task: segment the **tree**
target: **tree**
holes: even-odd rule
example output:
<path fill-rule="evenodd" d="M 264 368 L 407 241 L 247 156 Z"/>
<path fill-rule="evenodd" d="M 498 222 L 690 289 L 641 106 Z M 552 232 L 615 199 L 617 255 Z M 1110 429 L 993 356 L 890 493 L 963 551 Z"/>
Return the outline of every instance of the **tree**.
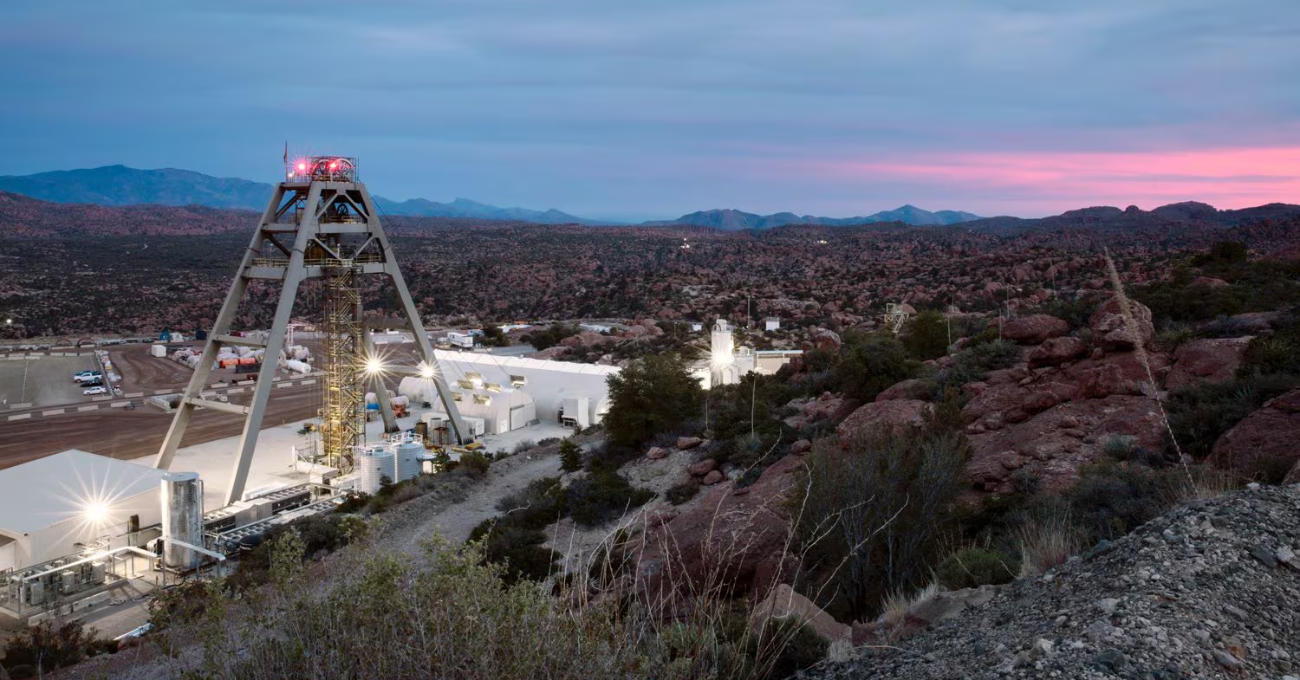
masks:
<path fill-rule="evenodd" d="M 557 323 L 543 329 L 533 331 L 529 336 L 529 342 L 536 350 L 544 350 L 556 345 L 562 340 L 579 332 L 578 327 Z"/>
<path fill-rule="evenodd" d="M 891 336 L 877 334 L 855 339 L 848 345 L 843 357 L 835 370 L 835 375 L 846 396 L 862 401 L 871 401 L 882 391 L 898 382 L 912 377 L 916 369 L 915 363 L 908 358 L 906 349 L 899 341 Z"/>
<path fill-rule="evenodd" d="M 673 355 L 653 355 L 636 360 L 620 372 L 608 378 L 610 408 L 604 419 L 604 427 L 614 442 L 629 446 L 636 446 L 656 435 L 697 417 L 701 411 L 703 392 L 700 382 L 690 375 L 680 357 Z"/>
<path fill-rule="evenodd" d="M 902 342 L 913 358 L 923 361 L 939 358 L 946 355 L 949 343 L 947 321 L 943 315 L 936 311 L 930 310 L 921 313 L 914 317 L 907 326 L 907 330 Z"/>
<path fill-rule="evenodd" d="M 510 340 L 505 334 L 499 326 L 490 324 L 483 327 L 483 344 L 487 346 L 502 347 L 506 347 L 510 346 Z"/>
<path fill-rule="evenodd" d="M 581 447 L 568 438 L 564 438 L 559 445 L 559 449 L 561 469 L 566 472 L 573 472 L 582 469 Z"/>

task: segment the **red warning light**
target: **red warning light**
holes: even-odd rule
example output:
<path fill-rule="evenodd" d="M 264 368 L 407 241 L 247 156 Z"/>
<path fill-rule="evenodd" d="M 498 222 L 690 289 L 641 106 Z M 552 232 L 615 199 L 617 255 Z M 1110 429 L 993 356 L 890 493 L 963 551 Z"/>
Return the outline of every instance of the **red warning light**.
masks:
<path fill-rule="evenodd" d="M 300 162 L 297 166 L 297 170 L 300 172 L 305 172 L 307 167 L 305 162 Z"/>

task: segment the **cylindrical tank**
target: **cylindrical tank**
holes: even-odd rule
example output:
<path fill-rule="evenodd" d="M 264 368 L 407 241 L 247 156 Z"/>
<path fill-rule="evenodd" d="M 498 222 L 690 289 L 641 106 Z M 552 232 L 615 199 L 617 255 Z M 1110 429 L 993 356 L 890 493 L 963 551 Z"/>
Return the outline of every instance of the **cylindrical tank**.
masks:
<path fill-rule="evenodd" d="M 423 443 L 412 441 L 399 444 L 396 448 L 396 466 L 397 476 L 394 481 L 404 481 L 418 476 L 422 470 L 420 458 L 425 452 Z"/>
<path fill-rule="evenodd" d="M 382 478 L 387 477 L 390 481 L 395 482 L 395 456 L 392 449 L 382 446 L 356 447 L 355 463 L 359 476 L 359 490 L 365 493 L 374 494 L 378 492 L 382 483 Z"/>
<path fill-rule="evenodd" d="M 403 377 L 398 386 L 398 394 L 405 396 L 418 401 L 426 401 L 426 395 L 431 384 L 429 380 L 415 377 Z"/>
<path fill-rule="evenodd" d="M 287 360 L 283 362 L 284 368 L 300 373 L 304 374 L 311 371 L 311 367 L 304 362 L 296 360 Z"/>
<path fill-rule="evenodd" d="M 203 487 L 197 472 L 173 472 L 166 475 L 161 482 L 162 535 L 164 539 L 173 539 L 195 546 L 203 546 Z M 199 567 L 201 555 L 195 551 L 167 541 L 164 553 L 164 562 L 168 567 L 185 571 Z"/>
<path fill-rule="evenodd" d="M 390 404 L 395 407 L 401 406 L 404 407 L 409 406 L 410 398 L 404 395 L 402 396 L 396 396 L 390 398 Z"/>

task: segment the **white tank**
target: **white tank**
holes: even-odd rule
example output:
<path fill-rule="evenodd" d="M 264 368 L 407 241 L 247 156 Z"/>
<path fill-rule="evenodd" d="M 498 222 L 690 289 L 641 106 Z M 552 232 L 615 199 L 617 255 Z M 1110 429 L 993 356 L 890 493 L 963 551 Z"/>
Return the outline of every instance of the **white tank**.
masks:
<path fill-rule="evenodd" d="M 377 394 L 373 392 L 369 392 L 365 394 L 365 403 L 368 405 L 377 403 Z"/>
<path fill-rule="evenodd" d="M 358 490 L 372 495 L 378 492 L 382 483 L 382 478 L 386 477 L 391 481 L 395 482 L 395 463 L 396 457 L 392 449 L 381 445 L 374 446 L 355 447 L 355 457 L 356 471 L 359 476 Z"/>
<path fill-rule="evenodd" d="M 282 363 L 283 367 L 296 372 L 304 374 L 311 372 L 311 367 L 304 362 L 295 360 L 287 360 Z"/>
<path fill-rule="evenodd" d="M 167 474 L 161 482 L 162 535 L 166 539 L 174 539 L 196 546 L 203 546 L 203 487 L 197 472 L 173 472 Z M 193 550 L 167 542 L 163 558 L 167 566 L 175 569 L 190 570 L 199 567 L 201 555 Z"/>
<path fill-rule="evenodd" d="M 429 392 L 430 381 L 428 380 L 416 377 L 403 377 L 398 386 L 397 394 L 419 401 L 425 401 L 428 399 L 424 396 Z"/>
<path fill-rule="evenodd" d="M 405 481 L 418 476 L 422 470 L 420 458 L 425 452 L 423 444 L 416 442 L 408 442 L 397 445 L 396 450 L 396 468 L 397 476 L 394 481 Z"/>
<path fill-rule="evenodd" d="M 390 404 L 395 407 L 398 406 L 409 406 L 410 401 L 410 397 L 404 396 L 394 396 L 390 398 Z"/>

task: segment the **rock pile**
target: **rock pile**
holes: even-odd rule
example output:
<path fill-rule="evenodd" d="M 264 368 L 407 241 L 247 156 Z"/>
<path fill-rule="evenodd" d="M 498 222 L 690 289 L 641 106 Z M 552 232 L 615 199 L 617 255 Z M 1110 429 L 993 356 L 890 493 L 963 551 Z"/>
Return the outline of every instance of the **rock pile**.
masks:
<path fill-rule="evenodd" d="M 1040 577 L 1018 581 L 1000 590 L 987 605 L 968 609 L 944 623 L 895 646 L 858 650 L 859 658 L 802 675 L 824 679 L 927 678 L 1219 678 L 1238 677 L 1283 679 L 1300 675 L 1300 486 L 1258 488 L 1187 503 L 1112 543 L 1104 543 Z"/>

